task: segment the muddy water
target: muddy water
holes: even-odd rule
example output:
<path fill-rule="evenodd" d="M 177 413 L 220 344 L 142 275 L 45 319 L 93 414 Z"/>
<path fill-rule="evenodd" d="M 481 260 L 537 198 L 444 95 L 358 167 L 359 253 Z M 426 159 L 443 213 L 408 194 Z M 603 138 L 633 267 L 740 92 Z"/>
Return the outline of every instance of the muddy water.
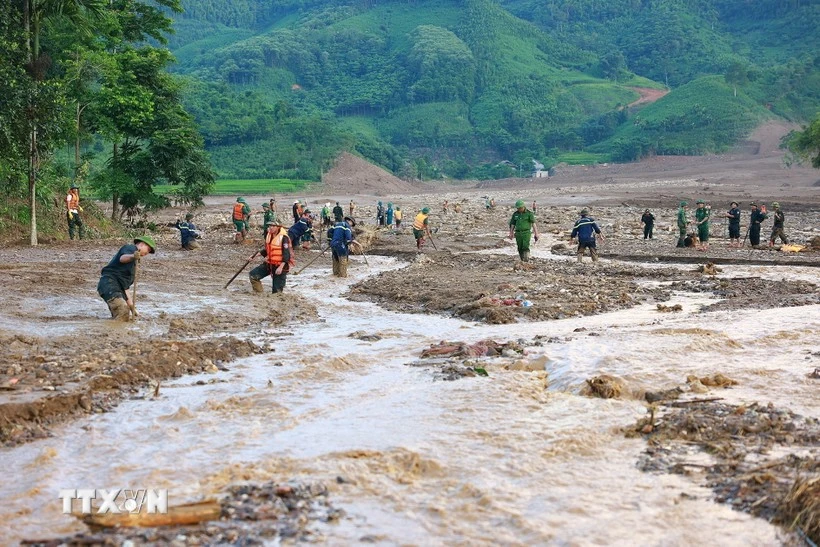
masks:
<path fill-rule="evenodd" d="M 0 452 L 8 477 L 0 483 L 0 537 L 4 543 L 83 530 L 74 520 L 62 514 L 58 491 L 64 488 L 169 488 L 171 504 L 207 497 L 231 482 L 312 477 L 329 481 L 336 504 L 348 513 L 340 524 L 322 527 L 330 543 L 354 542 L 363 538 L 382 543 L 490 543 L 578 545 L 613 544 L 708 544 L 767 545 L 782 541 L 782 533 L 765 522 L 710 502 L 710 492 L 683 477 L 642 473 L 634 465 L 645 441 L 625 439 L 617 428 L 631 424 L 646 411 L 638 396 L 642 389 L 660 389 L 682 384 L 688 374 L 723 373 L 741 382 L 738 387 L 713 393 L 731 402 L 774 402 L 804 414 L 820 415 L 816 386 L 805 377 L 809 365 L 820 365 L 812 354 L 820 344 L 820 306 L 694 315 L 700 306 L 714 301 L 701 295 L 677 294 L 670 303 L 684 305 L 681 314 L 660 314 L 648 307 L 597 316 L 531 324 L 486 326 L 446 318 L 390 313 L 371 304 L 350 302 L 338 296 L 369 272 L 356 257 L 349 281 L 332 280 L 321 269 L 290 278 L 290 289 L 320 301 L 321 323 L 294 327 L 273 353 L 235 362 L 229 372 L 185 378 L 162 387 L 160 397 L 126 401 L 113 412 L 69 425 L 56 437 Z M 531 339 L 538 334 L 558 341 L 527 349 L 532 358 L 547 355 L 546 372 L 511 372 L 490 368 L 490 378 L 468 378 L 453 382 L 434 381 L 428 369 L 407 366 L 425 346 L 442 340 Z M 586 378 L 603 372 L 624 377 L 637 396 L 623 400 L 590 399 L 577 395 Z M 371 257 L 372 272 L 397 268 L 391 259 Z M 366 342 L 348 337 L 355 331 L 380 334 L 382 340 Z M 782 275 L 775 267 L 755 274 Z M 199 379 L 218 383 L 193 385 Z"/>

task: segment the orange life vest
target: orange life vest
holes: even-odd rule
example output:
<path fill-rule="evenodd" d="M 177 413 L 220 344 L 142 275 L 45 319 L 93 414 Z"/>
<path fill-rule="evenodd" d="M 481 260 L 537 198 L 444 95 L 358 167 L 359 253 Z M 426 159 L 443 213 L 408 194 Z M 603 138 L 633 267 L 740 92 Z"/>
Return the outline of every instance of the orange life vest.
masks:
<path fill-rule="evenodd" d="M 234 205 L 233 214 L 233 219 L 239 221 L 244 220 L 245 216 L 244 211 L 245 204 L 238 202 Z"/>
<path fill-rule="evenodd" d="M 74 211 L 78 211 L 79 203 L 79 197 L 78 193 L 70 192 L 68 202 L 68 210 L 73 212 Z"/>
<path fill-rule="evenodd" d="M 266 253 L 266 261 L 269 265 L 278 267 L 283 261 L 283 243 L 286 236 L 286 232 L 282 227 L 278 227 L 278 232 L 272 234 L 273 228 L 269 229 L 266 235 L 265 243 Z M 292 251 L 285 272 L 291 267 L 295 266 L 295 262 Z"/>
<path fill-rule="evenodd" d="M 416 214 L 413 224 L 413 228 L 423 231 L 425 230 L 425 226 L 424 221 L 430 216 L 423 213 Z"/>

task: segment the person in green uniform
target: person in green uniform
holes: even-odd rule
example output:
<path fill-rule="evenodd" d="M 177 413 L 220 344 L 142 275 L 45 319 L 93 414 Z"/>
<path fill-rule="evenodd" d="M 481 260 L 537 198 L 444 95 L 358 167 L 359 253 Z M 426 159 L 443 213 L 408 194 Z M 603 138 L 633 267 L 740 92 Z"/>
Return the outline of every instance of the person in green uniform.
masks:
<path fill-rule="evenodd" d="M 677 224 L 679 231 L 679 238 L 676 247 L 681 248 L 685 247 L 685 241 L 687 234 L 687 227 L 689 222 L 687 216 L 687 202 L 681 200 L 677 215 Z"/>
<path fill-rule="evenodd" d="M 773 202 L 772 205 L 774 212 L 773 220 L 774 222 L 769 243 L 769 247 L 773 247 L 777 238 L 779 237 L 783 244 L 789 245 L 789 241 L 784 231 L 785 215 L 783 211 L 782 211 L 778 202 Z"/>
<path fill-rule="evenodd" d="M 710 207 L 707 207 L 703 200 L 697 200 L 697 208 L 695 212 L 696 224 L 698 231 L 698 237 L 700 241 L 700 245 L 697 249 L 704 251 L 708 250 L 708 244 L 710 229 Z"/>
<path fill-rule="evenodd" d="M 515 238 L 520 259 L 524 262 L 529 261 L 530 249 L 530 240 L 534 234 L 535 243 L 539 238 L 535 216 L 533 212 L 527 209 L 523 200 L 518 200 L 515 204 L 516 209 L 511 218 L 509 225 L 509 239 Z"/>
<path fill-rule="evenodd" d="M 263 219 L 263 235 L 267 233 L 269 227 L 276 223 L 276 214 L 271 208 L 269 203 L 263 203 L 262 205 L 264 214 Z"/>

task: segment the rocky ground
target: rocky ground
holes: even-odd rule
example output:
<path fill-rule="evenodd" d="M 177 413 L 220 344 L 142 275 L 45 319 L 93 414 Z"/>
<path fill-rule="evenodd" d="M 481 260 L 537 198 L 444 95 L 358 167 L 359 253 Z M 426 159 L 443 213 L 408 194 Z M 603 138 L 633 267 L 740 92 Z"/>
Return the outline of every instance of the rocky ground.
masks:
<path fill-rule="evenodd" d="M 818 173 L 809 170 L 785 171 L 770 154 L 756 158 L 657 159 L 634 167 L 565 168 L 547 182 L 509 181 L 458 187 L 425 187 L 423 193 L 396 183 L 375 193 L 376 186 L 355 187 L 355 173 L 343 173 L 349 182 L 308 198 L 311 203 L 355 198 L 360 205 L 357 217 L 372 235 L 376 200 L 392 200 L 405 211 L 403 230 L 381 229 L 367 252 L 405 260 L 407 267 L 368 278 L 349 289 L 349 299 L 375 301 L 387 309 L 452 317 L 497 324 L 550 320 L 622 310 L 645 304 L 657 306 L 659 318 L 676 309 L 667 302 L 677 292 L 698 293 L 721 298 L 708 309 L 746 309 L 820 304 L 817 276 L 808 274 L 775 281 L 754 274 L 755 264 L 801 265 L 813 272 L 820 264 L 820 248 L 792 254 L 775 249 L 730 248 L 724 236 L 725 224 L 715 223 L 709 251 L 675 249 L 672 225 L 677 200 L 704 197 L 713 202 L 713 212 L 727 209 L 729 199 L 780 200 L 787 212 L 787 231 L 795 242 L 808 245 L 820 234 L 820 197 L 813 185 Z M 116 326 L 107 320 L 108 311 L 95 292 L 100 269 L 126 240 L 92 240 L 0 249 L 0 412 L 0 442 L 8 447 L 60 432 L 59 424 L 88 414 L 106 412 L 126 397 L 150 397 L 168 378 L 223 369 L 240 356 L 276 351 L 276 342 L 300 325 L 318 320 L 317 305 L 296 293 L 253 295 L 249 288 L 246 269 L 227 290 L 223 286 L 261 244 L 260 215 L 253 215 L 252 241 L 235 246 L 227 217 L 232 198 L 210 198 L 193 220 L 205 234 L 199 252 L 181 251 L 172 223 L 184 210 L 167 210 L 157 216 L 159 253 L 141 262 L 137 292 L 138 321 Z M 453 353 L 427 355 L 415 365 L 435 367 L 440 378 L 451 379 L 498 370 L 525 370 L 532 365 L 520 361 L 517 345 L 503 345 L 493 350 L 508 359 L 502 363 L 481 361 L 482 356 Z M 511 203 L 520 197 L 535 202 L 542 236 L 528 265 L 518 262 L 513 243 L 506 238 Z M 567 245 L 569 232 L 581 206 L 590 206 L 605 235 L 599 264 L 576 264 Z M 245 532 L 235 523 L 173 532 L 145 531 L 138 535 L 107 536 L 100 542 L 126 540 L 149 543 L 188 534 L 205 542 L 240 540 Z M 774 513 L 766 503 L 732 494 L 752 471 L 744 467 L 738 480 L 721 480 L 723 467 L 713 467 L 708 479 L 729 503 L 770 518 Z M 418 254 L 409 227 L 414 213 L 424 205 L 432 207 L 433 240 Z M 654 240 L 643 241 L 638 218 L 647 206 L 659 217 Z M 701 271 L 706 264 L 748 266 L 748 275 L 730 278 Z M 304 533 L 301 528 L 256 528 L 251 540 Z M 327 519 L 332 512 L 322 500 L 321 510 L 303 512 L 304 520 Z M 816 441 L 816 423 L 806 425 L 809 437 L 792 434 L 793 442 Z M 319 255 L 315 250 L 298 252 L 297 270 Z M 709 407 L 705 415 L 738 413 L 737 408 Z M 328 252 L 310 267 L 331 270 Z M 762 440 L 757 431 L 744 430 L 747 439 Z M 485 197 L 496 198 L 496 209 L 485 208 Z M 796 462 L 805 470 L 818 463 L 814 460 Z M 790 465 L 768 469 L 792 473 Z M 222 520 L 236 521 L 238 517 L 225 513 Z M 447 213 L 441 208 L 445 198 L 451 204 Z M 290 197 L 278 196 L 281 209 Z M 253 498 L 258 492 L 232 493 Z M 730 459 L 714 465 L 732 466 Z M 772 184 L 774 169 L 781 177 Z"/>

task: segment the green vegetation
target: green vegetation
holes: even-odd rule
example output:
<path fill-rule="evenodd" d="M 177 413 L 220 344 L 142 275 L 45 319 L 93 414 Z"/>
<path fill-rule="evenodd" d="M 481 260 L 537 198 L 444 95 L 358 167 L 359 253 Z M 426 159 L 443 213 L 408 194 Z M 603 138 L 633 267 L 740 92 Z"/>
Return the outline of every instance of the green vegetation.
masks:
<path fill-rule="evenodd" d="M 770 116 L 769 112 L 746 96 L 734 96 L 733 88 L 719 76 L 709 76 L 692 81 L 642 110 L 631 119 L 629 123 L 621 125 L 610 139 L 590 147 L 590 150 L 602 153 L 610 152 L 614 161 L 630 161 L 648 154 L 693 155 L 724 151 L 732 144 L 746 135 L 765 118 Z"/>
<path fill-rule="evenodd" d="M 364 2 L 329 0 L 0 0 L 0 82 L 0 186 L 13 199 L 27 199 L 32 241 L 36 241 L 36 206 L 47 208 L 71 181 L 112 202 L 115 219 L 128 209 L 163 207 L 173 199 L 195 203 L 213 187 L 213 179 L 318 181 L 340 151 L 353 151 L 405 178 L 494 178 L 525 174 L 532 163 L 629 161 L 653 154 L 700 154 L 724 151 L 770 115 L 807 123 L 820 110 L 820 2 L 785 0 L 431 0 Z M 633 105 L 640 87 L 671 91 L 655 104 Z M 74 158 L 64 158 L 55 152 L 74 144 Z"/>
<path fill-rule="evenodd" d="M 212 195 L 271 195 L 297 192 L 304 189 L 311 182 L 306 180 L 282 179 L 217 179 L 215 182 L 211 192 Z M 175 193 L 176 187 L 168 185 L 156 186 L 155 190 L 159 193 L 173 197 Z"/>
<path fill-rule="evenodd" d="M 820 114 L 819 112 L 811 123 L 800 131 L 795 131 L 791 133 L 784 138 L 784 144 L 799 162 L 810 162 L 814 168 L 820 168 Z"/>
<path fill-rule="evenodd" d="M 697 154 L 725 150 L 766 116 L 762 109 L 797 121 L 810 118 L 820 104 L 820 55 L 809 45 L 820 27 L 818 3 L 764 0 L 739 7 L 737 0 L 657 0 L 652 2 L 583 0 L 419 0 L 412 2 L 344 3 L 333 0 L 266 1 L 188 0 L 175 43 L 180 56 L 177 70 L 191 81 L 184 100 L 200 126 L 217 171 L 224 177 L 289 177 L 317 180 L 330 159 L 341 150 L 352 150 L 404 177 L 509 176 L 499 163 L 575 161 L 627 161 L 648 154 Z M 672 88 L 660 110 L 647 106 L 624 109 L 639 97 L 633 87 Z M 306 146 L 303 133 L 306 119 L 325 128 L 316 142 Z"/>

